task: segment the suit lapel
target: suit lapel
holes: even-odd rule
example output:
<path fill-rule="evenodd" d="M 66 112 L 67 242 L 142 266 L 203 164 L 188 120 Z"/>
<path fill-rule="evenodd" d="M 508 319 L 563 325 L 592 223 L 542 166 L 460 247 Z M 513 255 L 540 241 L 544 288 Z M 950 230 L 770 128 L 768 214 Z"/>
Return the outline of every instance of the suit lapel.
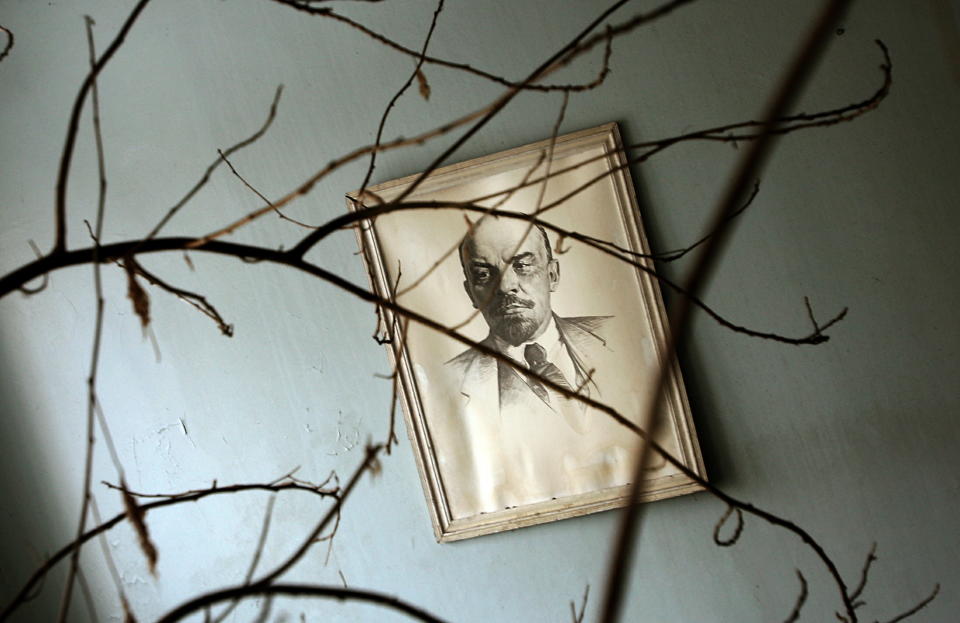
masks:
<path fill-rule="evenodd" d="M 596 380 L 598 373 L 596 369 L 597 350 L 606 348 L 606 342 L 589 328 L 578 324 L 575 319 L 567 319 L 555 316 L 558 331 L 581 378 L 577 379 L 578 385 L 586 380 L 589 391 L 600 394 L 598 384 Z"/>

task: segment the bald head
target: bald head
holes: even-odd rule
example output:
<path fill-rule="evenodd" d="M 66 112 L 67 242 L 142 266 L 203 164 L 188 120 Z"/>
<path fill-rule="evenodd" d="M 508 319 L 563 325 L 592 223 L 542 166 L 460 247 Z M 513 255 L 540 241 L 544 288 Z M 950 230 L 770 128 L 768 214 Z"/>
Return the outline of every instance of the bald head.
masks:
<path fill-rule="evenodd" d="M 551 317 L 550 293 L 556 290 L 559 280 L 559 266 L 552 254 L 546 232 L 540 227 L 531 228 L 530 224 L 522 220 L 488 216 L 480 221 L 464 239 L 460 246 L 460 258 L 465 277 L 464 287 L 475 308 L 480 310 L 494 335 L 513 345 L 518 345 L 536 338 L 545 330 Z"/>

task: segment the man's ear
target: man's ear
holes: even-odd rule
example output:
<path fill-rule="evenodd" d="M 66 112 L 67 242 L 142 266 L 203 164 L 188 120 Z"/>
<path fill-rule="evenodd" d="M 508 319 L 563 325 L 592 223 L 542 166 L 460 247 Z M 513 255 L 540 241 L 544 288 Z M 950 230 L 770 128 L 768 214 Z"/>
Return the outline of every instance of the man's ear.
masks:
<path fill-rule="evenodd" d="M 463 285 L 464 289 L 471 301 L 472 305 L 474 309 L 478 309 L 475 301 L 474 300 L 473 293 L 470 284 L 468 280 L 464 280 Z"/>
<path fill-rule="evenodd" d="M 560 276 L 559 262 L 555 259 L 549 261 L 547 267 L 550 288 L 550 292 L 555 292 L 558 287 Z"/>

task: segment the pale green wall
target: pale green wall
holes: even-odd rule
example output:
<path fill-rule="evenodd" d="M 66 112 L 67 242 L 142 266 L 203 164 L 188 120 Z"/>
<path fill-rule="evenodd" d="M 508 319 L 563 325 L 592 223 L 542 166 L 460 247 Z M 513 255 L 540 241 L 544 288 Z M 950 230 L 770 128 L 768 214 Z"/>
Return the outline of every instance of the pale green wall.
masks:
<path fill-rule="evenodd" d="M 894 91 L 878 110 L 855 122 L 790 137 L 781 143 L 754 206 L 745 216 L 708 292 L 709 302 L 738 323 L 794 334 L 808 331 L 803 295 L 824 318 L 849 305 L 849 316 L 819 348 L 794 348 L 733 335 L 700 316 L 681 360 L 709 470 L 719 486 L 801 523 L 820 539 L 852 583 L 873 540 L 880 543 L 863 618 L 888 618 L 942 583 L 941 597 L 915 621 L 949 621 L 960 607 L 956 511 L 960 484 L 957 309 L 960 305 L 958 178 L 960 159 L 960 68 L 949 63 L 960 42 L 943 38 L 932 2 L 861 1 L 848 17 L 799 108 L 810 112 L 864 98 L 879 83 L 877 37 L 889 44 L 895 65 Z M 211 323 L 169 296 L 151 294 L 159 363 L 130 309 L 121 271 L 106 267 L 107 322 L 100 393 L 131 486 L 142 491 L 172 491 L 220 483 L 270 480 L 300 465 L 300 477 L 321 480 L 332 468 L 346 474 L 361 456 L 343 444 L 384 434 L 390 390 L 372 374 L 388 371 L 383 351 L 368 337 L 375 323 L 370 308 L 326 285 L 286 270 L 194 255 L 196 273 L 174 253 L 144 262 L 183 287 L 201 289 L 237 329 L 234 339 L 220 337 Z M 340 25 L 310 19 L 265 1 L 155 1 L 100 82 L 110 186 L 106 241 L 142 236 L 223 148 L 261 124 L 276 84 L 287 86 L 275 126 L 258 145 L 236 156 L 235 163 L 268 196 L 278 196 L 335 156 L 372 139 L 381 110 L 412 64 Z M 322 546 L 290 574 L 290 580 L 353 585 L 394 593 L 455 621 L 563 621 L 588 583 L 596 607 L 616 515 L 608 513 L 442 546 L 434 543 L 409 444 L 403 435 L 400 446 L 349 502 L 327 564 Z M 79 502 L 86 377 L 93 316 L 90 267 L 57 272 L 43 295 L 0 300 L 0 477 L 3 487 L 0 583 L 5 601 L 41 557 L 71 538 Z M 614 45 L 613 72 L 603 89 L 571 100 L 564 132 L 618 120 L 630 142 L 755 117 L 818 2 L 700 2 Z M 828 620 L 839 605 L 818 563 L 795 539 L 751 519 L 737 547 L 717 549 L 709 536 L 723 506 L 703 494 L 648 506 L 625 621 L 775 621 L 784 619 L 796 594 L 795 566 L 811 580 L 807 619 Z M 82 14 L 94 15 L 101 50 L 121 21 L 126 2 L 44 2 L 7 0 L 0 5 L 0 23 L 14 30 L 18 43 L 0 69 L 0 273 L 31 259 L 30 238 L 46 249 L 51 241 L 53 182 L 69 108 L 87 66 Z M 108 538 L 139 620 L 149 620 L 192 594 L 240 581 L 256 542 L 266 496 L 250 494 L 150 514 L 149 523 L 161 551 L 158 579 L 150 578 L 129 528 L 117 528 Z M 447 2 L 431 52 L 519 78 L 602 9 L 603 2 Z M 634 172 L 654 248 L 671 249 L 695 238 L 740 150 L 720 145 L 679 147 Z M 408 135 L 471 110 L 500 92 L 492 84 L 448 70 L 426 69 L 433 92 L 428 103 L 411 93 L 394 111 L 386 135 Z M 462 160 L 547 137 L 560 96 L 523 95 L 457 155 Z M 167 233 L 199 233 L 259 205 L 244 187 L 222 170 Z M 340 9 L 416 48 L 427 26 L 430 2 L 338 3 Z M 71 185 L 71 244 L 88 244 L 82 219 L 93 219 L 95 175 L 89 119 L 85 118 Z M 289 551 L 324 508 L 301 494 L 279 497 L 265 567 Z M 342 194 L 358 185 L 364 169 L 353 165 L 323 181 L 290 215 L 316 224 L 342 211 Z M 276 606 L 292 620 L 393 620 L 370 607 L 292 600 Z M 365 283 L 352 233 L 343 233 L 315 250 L 316 261 Z M 419 171 L 450 138 L 380 160 L 375 182 Z M 118 620 L 116 599 L 97 547 L 84 554 L 103 620 Z M 236 235 L 237 240 L 288 246 L 302 233 L 273 217 Z M 60 593 L 61 575 L 55 575 L 22 620 L 47 619 Z M 559 77 L 571 81 L 592 77 L 598 61 L 591 57 Z M 98 443 L 95 480 L 116 478 L 103 444 Z M 120 499 L 99 486 L 95 490 L 103 514 L 117 513 Z M 650 3 L 617 12 L 620 20 Z"/>

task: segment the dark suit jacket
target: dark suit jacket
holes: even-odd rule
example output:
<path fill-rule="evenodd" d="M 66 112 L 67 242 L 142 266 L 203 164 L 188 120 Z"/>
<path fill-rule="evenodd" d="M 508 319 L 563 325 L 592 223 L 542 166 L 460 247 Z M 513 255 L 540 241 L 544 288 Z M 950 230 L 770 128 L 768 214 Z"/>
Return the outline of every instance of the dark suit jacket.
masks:
<path fill-rule="evenodd" d="M 449 412 L 431 422 L 431 436 L 440 457 L 440 471 L 453 516 L 466 516 L 623 485 L 629 481 L 629 453 L 636 442 L 630 434 L 608 418 L 554 392 L 547 402 L 531 391 L 522 366 L 517 369 L 475 349 L 469 349 L 447 362 L 444 368 L 449 374 Z M 593 371 L 590 396 L 599 399 L 606 378 L 616 386 L 620 372 L 613 364 L 603 364 L 614 356 L 603 334 L 603 326 L 611 317 L 555 318 L 558 332 L 578 372 L 585 378 Z M 489 338 L 482 343 L 494 348 L 494 341 Z"/>
<path fill-rule="evenodd" d="M 532 392 L 529 385 L 530 381 L 523 372 L 472 347 L 450 360 L 446 364 L 463 373 L 459 392 L 467 399 L 481 395 L 486 397 L 497 395 L 500 407 L 505 408 L 515 401 L 519 394 Z M 597 379 L 602 377 L 602 371 L 596 369 L 598 362 L 609 349 L 602 332 L 603 326 L 611 316 L 591 316 L 564 318 L 554 315 L 558 332 L 576 369 L 578 379 L 567 379 L 575 388 L 586 382 L 587 394 L 597 396 L 601 394 Z M 481 344 L 496 350 L 495 340 L 489 335 Z"/>

